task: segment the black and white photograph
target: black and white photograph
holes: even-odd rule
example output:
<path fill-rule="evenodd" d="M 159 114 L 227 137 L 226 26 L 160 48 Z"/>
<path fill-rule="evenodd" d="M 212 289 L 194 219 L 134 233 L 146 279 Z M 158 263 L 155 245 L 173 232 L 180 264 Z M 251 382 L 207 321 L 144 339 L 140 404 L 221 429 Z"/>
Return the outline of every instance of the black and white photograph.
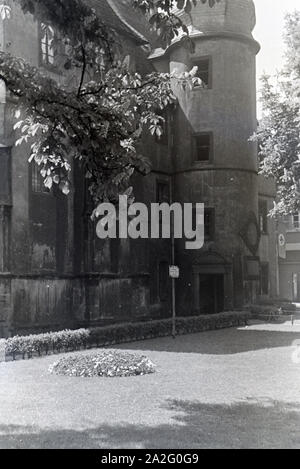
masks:
<path fill-rule="evenodd" d="M 169 464 L 200 465 L 202 450 L 300 449 L 300 0 L 0 0 L 0 450 L 90 450 L 91 466 Z"/>

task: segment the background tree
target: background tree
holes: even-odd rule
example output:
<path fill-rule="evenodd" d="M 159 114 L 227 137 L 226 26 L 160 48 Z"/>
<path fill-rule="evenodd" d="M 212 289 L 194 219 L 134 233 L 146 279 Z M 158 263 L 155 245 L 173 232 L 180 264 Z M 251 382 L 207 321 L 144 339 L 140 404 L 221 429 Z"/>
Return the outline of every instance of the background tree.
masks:
<path fill-rule="evenodd" d="M 274 177 L 277 184 L 277 200 L 271 215 L 278 216 L 288 214 L 300 210 L 300 11 L 286 16 L 286 32 L 285 36 L 286 48 L 286 64 L 284 70 L 280 71 L 276 77 L 264 76 L 262 80 L 263 85 L 262 90 L 263 117 L 258 130 L 259 153 L 261 165 L 261 173 L 267 177 Z"/>
<path fill-rule="evenodd" d="M 116 200 L 119 193 L 131 194 L 130 179 L 135 171 L 145 174 L 149 171 L 149 163 L 138 150 L 142 134 L 146 130 L 161 136 L 163 119 L 159 111 L 176 100 L 171 85 L 172 75 L 153 73 L 144 76 L 132 72 L 120 61 L 120 42 L 117 33 L 106 25 L 85 0 L 13 0 L 26 13 L 30 13 L 38 21 L 51 25 L 60 34 L 53 47 L 57 47 L 61 41 L 68 52 L 63 65 L 69 73 L 74 73 L 76 85 L 71 88 L 51 78 L 19 58 L 0 51 L 0 78 L 5 82 L 7 89 L 18 98 L 17 122 L 15 128 L 20 130 L 21 136 L 17 143 L 31 142 L 30 161 L 34 160 L 40 167 L 45 184 L 49 189 L 56 183 L 66 195 L 70 189 L 69 175 L 72 157 L 79 160 L 96 203 L 103 200 Z M 159 39 L 164 47 L 181 34 L 189 47 L 193 44 L 188 38 L 188 29 L 174 13 L 174 7 L 183 8 L 189 13 L 197 0 L 131 0 L 133 6 L 141 11 L 158 34 Z M 196 80 L 195 69 L 190 73 L 175 78 L 183 85 Z M 0 14 L 9 20 L 10 8 L 2 3 Z M 220 0 L 199 0 L 212 6 Z"/>

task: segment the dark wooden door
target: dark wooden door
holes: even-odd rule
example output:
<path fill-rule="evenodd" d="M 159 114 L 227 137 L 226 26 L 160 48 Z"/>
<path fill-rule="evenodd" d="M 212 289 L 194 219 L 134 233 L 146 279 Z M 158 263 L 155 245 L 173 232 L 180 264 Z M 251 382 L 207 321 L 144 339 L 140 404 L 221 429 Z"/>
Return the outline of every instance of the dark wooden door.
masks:
<path fill-rule="evenodd" d="M 216 314 L 224 310 L 224 275 L 210 274 L 201 275 L 199 283 L 199 292 L 200 300 L 199 298 L 200 310 L 200 314 Z"/>

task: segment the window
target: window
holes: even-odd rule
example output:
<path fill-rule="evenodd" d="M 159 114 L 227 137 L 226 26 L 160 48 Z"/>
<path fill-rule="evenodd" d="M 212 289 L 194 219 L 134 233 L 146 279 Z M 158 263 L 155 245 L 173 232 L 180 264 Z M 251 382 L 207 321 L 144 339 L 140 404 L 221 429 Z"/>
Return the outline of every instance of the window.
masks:
<path fill-rule="evenodd" d="M 260 274 L 261 291 L 261 295 L 268 295 L 269 293 L 269 264 L 267 263 L 263 264 L 261 264 Z"/>
<path fill-rule="evenodd" d="M 1 272 L 8 272 L 10 269 L 10 265 L 11 243 L 11 207 L 5 205 L 0 207 L 1 225 L 1 248 L 0 252 L 1 260 L 1 266 L 0 268 Z"/>
<path fill-rule="evenodd" d="M 245 264 L 245 279 L 248 280 L 257 280 L 259 281 L 261 277 L 261 271 L 260 267 L 261 267 L 258 257 L 246 257 L 244 258 Z"/>
<path fill-rule="evenodd" d="M 48 188 L 46 188 L 44 184 L 44 180 L 40 172 L 40 169 L 38 165 L 32 162 L 31 167 L 31 184 L 32 192 L 35 193 L 48 193 L 50 192 Z"/>
<path fill-rule="evenodd" d="M 169 204 L 170 202 L 170 187 L 168 182 L 160 181 L 157 182 L 156 193 L 156 202 L 159 204 L 165 203 Z M 163 214 L 161 210 L 159 213 L 159 221 L 160 227 L 162 226 L 163 218 Z"/>
<path fill-rule="evenodd" d="M 212 86 L 211 62 L 210 58 L 202 58 L 204 59 L 195 60 L 194 65 L 198 67 L 198 70 L 196 76 L 197 77 L 201 79 L 202 83 L 201 85 L 196 85 L 196 88 L 211 88 Z"/>
<path fill-rule="evenodd" d="M 110 254 L 111 268 L 113 272 L 119 272 L 120 255 L 121 241 L 119 237 L 118 235 L 118 237 L 114 239 L 115 238 L 110 239 Z"/>
<path fill-rule="evenodd" d="M 204 213 L 204 232 L 205 240 L 206 242 L 215 240 L 214 239 L 215 231 L 215 209 L 213 208 L 205 208 Z M 196 208 L 193 208 L 193 230 L 196 230 Z"/>
<path fill-rule="evenodd" d="M 169 141 L 169 116 L 167 111 L 163 112 L 158 112 L 157 114 L 161 116 L 164 120 L 160 122 L 160 125 L 162 129 L 162 134 L 160 137 L 156 136 L 156 139 L 157 143 L 164 145 L 168 145 Z"/>
<path fill-rule="evenodd" d="M 260 230 L 262 234 L 268 234 L 268 205 L 266 200 L 260 200 L 259 203 L 259 220 Z"/>
<path fill-rule="evenodd" d="M 158 181 L 156 190 L 157 192 L 156 197 L 157 203 L 161 204 L 162 203 L 170 203 L 170 190 L 169 183 L 167 182 L 162 181 Z"/>
<path fill-rule="evenodd" d="M 159 279 L 159 297 L 160 301 L 166 301 L 168 300 L 169 292 L 169 263 L 165 261 L 159 263 L 159 271 L 158 275 Z"/>
<path fill-rule="evenodd" d="M 4 148 L 0 148 L 0 204 L 2 205 L 11 204 L 11 152 L 10 148 L 2 147 Z"/>
<path fill-rule="evenodd" d="M 295 212 L 293 215 L 293 228 L 295 229 L 299 229 L 300 227 L 300 216 L 299 212 Z"/>
<path fill-rule="evenodd" d="M 206 241 L 210 241 L 214 239 L 215 223 L 215 212 L 213 208 L 206 208 L 204 214 L 204 229 L 205 239 Z"/>
<path fill-rule="evenodd" d="M 212 134 L 208 133 L 202 133 L 197 135 L 196 134 L 193 138 L 194 152 L 194 157 L 195 161 L 200 162 L 209 162 L 212 158 Z"/>
<path fill-rule="evenodd" d="M 40 28 L 40 35 L 41 57 L 41 61 L 43 65 L 48 65 L 55 66 L 55 52 L 54 45 L 55 33 L 53 28 L 49 25 L 41 23 Z"/>

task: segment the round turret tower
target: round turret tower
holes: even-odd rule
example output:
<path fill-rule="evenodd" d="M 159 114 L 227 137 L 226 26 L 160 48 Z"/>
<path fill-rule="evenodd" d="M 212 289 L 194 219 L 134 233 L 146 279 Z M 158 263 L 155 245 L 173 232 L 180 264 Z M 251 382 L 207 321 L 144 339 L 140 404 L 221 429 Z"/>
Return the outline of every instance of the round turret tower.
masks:
<path fill-rule="evenodd" d="M 196 51 L 192 54 L 178 39 L 166 50 L 155 50 L 150 58 L 159 71 L 189 71 L 196 65 L 202 84 L 191 89 L 174 88 L 179 103 L 174 120 L 173 147 L 173 190 L 175 202 L 205 203 L 205 226 L 206 238 L 204 248 L 198 251 L 186 251 L 184 240 L 177 243 L 176 258 L 182 272 L 181 279 L 178 283 L 178 298 L 180 310 L 190 313 L 192 309 L 203 314 L 236 308 L 255 299 L 259 283 L 259 262 L 258 253 L 260 234 L 258 223 L 258 195 L 257 146 L 250 139 L 257 127 L 256 106 L 256 56 L 260 45 L 254 40 L 252 33 L 255 23 L 255 8 L 252 0 L 222 0 L 212 8 L 199 1 L 189 16 L 182 12 L 177 12 L 188 26 Z"/>

